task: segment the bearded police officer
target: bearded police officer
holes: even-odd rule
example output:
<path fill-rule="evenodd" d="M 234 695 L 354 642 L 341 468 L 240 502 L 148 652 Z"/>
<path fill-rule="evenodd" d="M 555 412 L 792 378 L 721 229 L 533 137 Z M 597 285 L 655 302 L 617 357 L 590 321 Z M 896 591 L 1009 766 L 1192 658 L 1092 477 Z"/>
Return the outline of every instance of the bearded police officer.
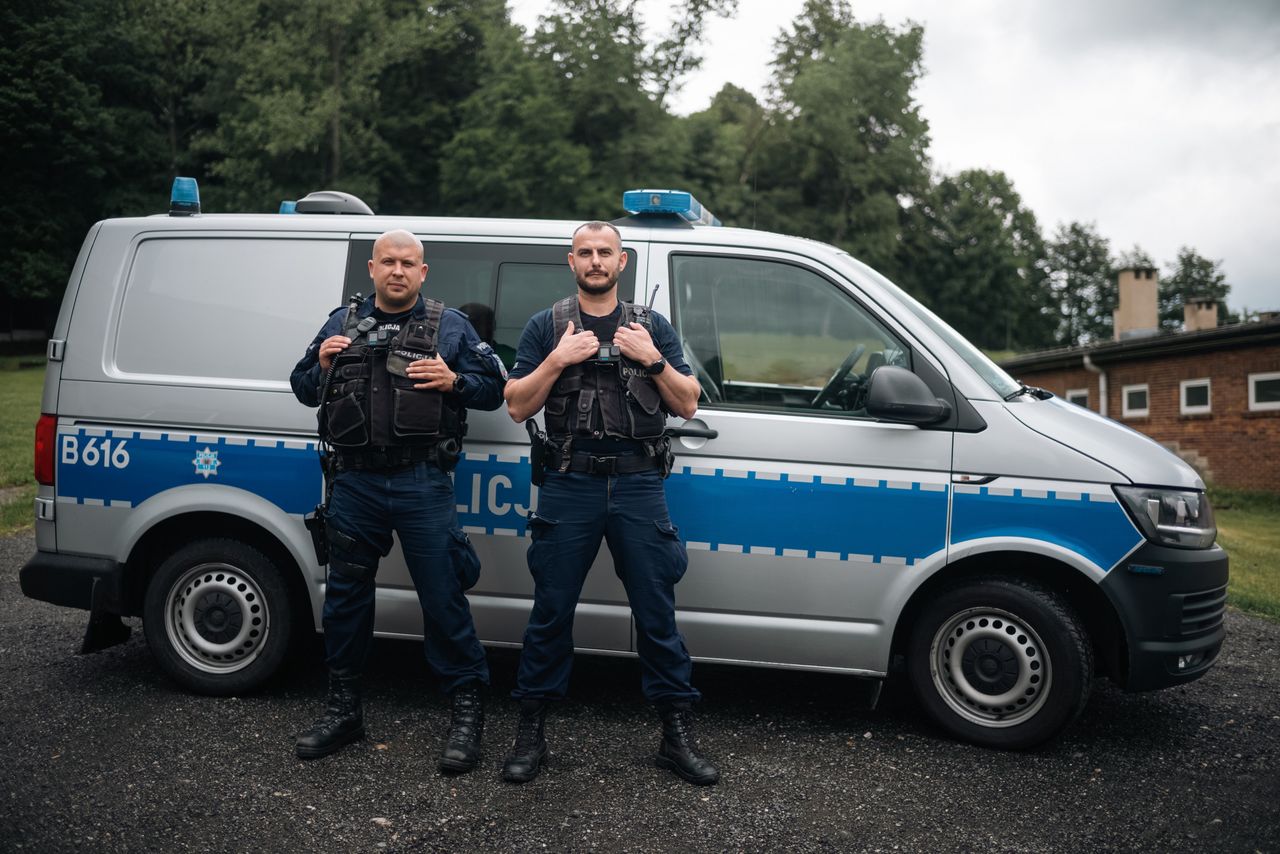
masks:
<path fill-rule="evenodd" d="M 625 588 L 635 622 L 644 693 L 661 715 L 663 735 L 656 763 L 701 786 L 718 781 L 718 769 L 695 751 L 690 730 L 690 707 L 700 696 L 691 683 L 691 661 L 675 622 L 674 587 L 687 567 L 687 553 L 668 514 L 663 480 L 670 467 L 669 440 L 663 436 L 668 412 L 687 419 L 695 414 L 699 390 L 671 324 L 660 316 L 618 300 L 615 287 L 627 262 L 617 229 L 605 222 L 588 222 L 576 230 L 568 259 L 579 293 L 534 316 L 525 327 L 505 395 L 512 418 L 521 423 L 545 408 L 546 437 L 535 435 L 532 453 L 536 481 L 542 479 L 535 511 L 528 516 L 532 536 L 527 559 L 535 583 L 534 604 L 526 632 L 513 696 L 521 702 L 516 741 L 503 766 L 504 779 L 522 784 L 536 777 L 548 751 L 543 728 L 548 703 L 566 696 L 573 653 L 572 626 L 576 602 L 603 538 L 608 543 L 615 569 Z"/>
<path fill-rule="evenodd" d="M 330 446 L 331 495 L 324 515 L 329 557 L 323 623 L 330 687 L 325 715 L 296 737 L 296 754 L 303 759 L 324 756 L 365 735 L 358 681 L 372 641 L 376 570 L 397 534 L 422 607 L 426 660 L 452 698 L 452 721 L 438 765 L 445 771 L 468 772 L 478 760 L 483 723 L 481 692 L 489 677 L 484 651 L 478 641 L 464 591 L 476 582 L 480 564 L 465 533 L 458 526 L 451 472 L 459 456 L 467 408 L 490 410 L 500 407 L 504 370 L 490 346 L 480 340 L 464 314 L 420 295 L 427 270 L 420 241 L 406 230 L 386 232 L 375 241 L 369 265 L 375 296 L 332 314 L 292 373 L 291 384 L 300 402 L 320 407 L 320 435 Z"/>

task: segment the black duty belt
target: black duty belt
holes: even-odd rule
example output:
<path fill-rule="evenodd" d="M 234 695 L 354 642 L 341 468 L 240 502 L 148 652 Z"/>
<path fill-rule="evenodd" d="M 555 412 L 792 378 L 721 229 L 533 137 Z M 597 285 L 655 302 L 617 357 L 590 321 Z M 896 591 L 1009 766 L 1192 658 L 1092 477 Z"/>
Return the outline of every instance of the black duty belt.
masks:
<path fill-rule="evenodd" d="M 634 473 L 661 468 L 662 462 L 660 457 L 635 454 L 631 455 L 594 455 L 578 452 L 571 455 L 567 471 L 606 475 Z M 558 463 L 554 454 L 548 457 L 548 470 L 556 472 Z"/>
<path fill-rule="evenodd" d="M 437 462 L 437 451 L 436 444 L 423 446 L 395 447 L 381 447 L 358 451 L 342 451 L 336 454 L 336 466 L 338 471 L 358 470 L 375 471 L 389 471 L 407 467 L 419 462 Z"/>

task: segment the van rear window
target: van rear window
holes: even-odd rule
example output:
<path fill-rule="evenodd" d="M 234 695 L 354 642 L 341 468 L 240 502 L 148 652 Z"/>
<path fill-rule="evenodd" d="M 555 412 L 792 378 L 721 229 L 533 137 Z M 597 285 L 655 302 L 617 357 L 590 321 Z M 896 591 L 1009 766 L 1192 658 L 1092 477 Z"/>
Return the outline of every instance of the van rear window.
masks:
<path fill-rule="evenodd" d="M 178 378 L 184 382 L 271 381 L 287 385 L 291 369 L 330 312 L 339 305 L 348 243 L 342 240 L 214 237 L 174 238 L 157 236 L 140 242 L 130 270 L 115 345 L 115 368 L 128 374 Z"/>

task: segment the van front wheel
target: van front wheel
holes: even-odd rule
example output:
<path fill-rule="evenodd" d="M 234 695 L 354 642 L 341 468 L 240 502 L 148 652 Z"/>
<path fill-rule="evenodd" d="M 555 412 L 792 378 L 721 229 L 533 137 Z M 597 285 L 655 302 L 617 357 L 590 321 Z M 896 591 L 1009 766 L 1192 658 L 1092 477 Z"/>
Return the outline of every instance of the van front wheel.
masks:
<path fill-rule="evenodd" d="M 277 569 L 262 552 L 242 542 L 228 539 L 205 539 L 180 548 L 161 564 L 148 584 L 144 606 L 144 633 L 154 656 L 164 671 L 186 688 L 202 694 L 222 696 L 246 693 L 261 685 L 280 667 L 286 654 L 292 630 L 288 591 Z"/>
<path fill-rule="evenodd" d="M 1088 699 L 1093 673 L 1092 650 L 1084 628 L 1071 606 L 1060 595 L 1039 585 L 1016 578 L 990 577 L 972 580 L 942 593 L 925 606 L 912 631 L 908 659 L 908 672 L 915 691 L 926 710 L 941 727 L 957 737 L 987 747 L 1007 749 L 1031 748 L 1057 735 L 1077 717 Z"/>

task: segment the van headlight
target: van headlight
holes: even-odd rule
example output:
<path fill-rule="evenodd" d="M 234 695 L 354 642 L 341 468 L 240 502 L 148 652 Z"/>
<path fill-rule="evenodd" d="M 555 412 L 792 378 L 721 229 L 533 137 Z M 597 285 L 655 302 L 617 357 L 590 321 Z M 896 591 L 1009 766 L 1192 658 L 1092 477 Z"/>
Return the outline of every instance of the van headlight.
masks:
<path fill-rule="evenodd" d="M 1207 496 L 1200 492 L 1141 486 L 1114 486 L 1113 488 L 1135 523 L 1148 539 L 1159 544 L 1192 549 L 1204 549 L 1212 546 L 1216 538 L 1217 529 Z"/>

